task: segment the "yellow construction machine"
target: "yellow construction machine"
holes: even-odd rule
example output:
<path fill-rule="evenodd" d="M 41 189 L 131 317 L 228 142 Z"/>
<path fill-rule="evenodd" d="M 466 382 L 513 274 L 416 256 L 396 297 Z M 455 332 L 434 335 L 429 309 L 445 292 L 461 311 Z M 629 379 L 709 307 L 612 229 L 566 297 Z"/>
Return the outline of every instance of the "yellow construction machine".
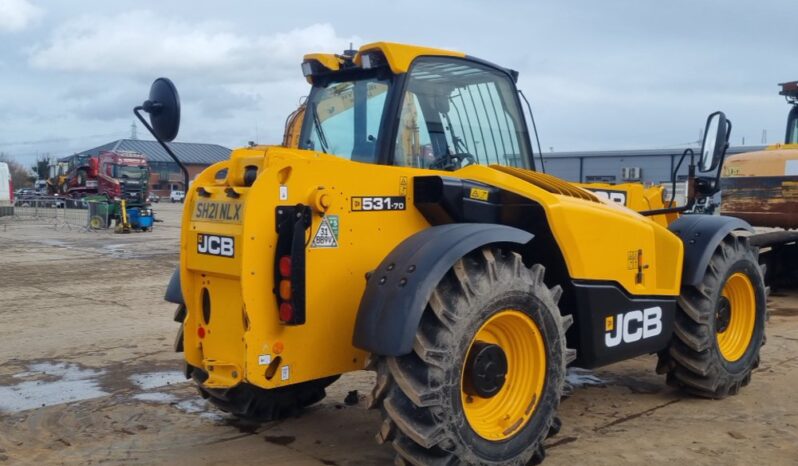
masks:
<path fill-rule="evenodd" d="M 702 215 L 679 216 L 679 209 L 638 213 L 577 186 L 535 170 L 532 147 L 516 85 L 517 72 L 458 52 L 378 41 L 351 53 L 307 55 L 301 68 L 311 87 L 298 130 L 283 146 L 256 146 L 234 150 L 229 160 L 211 166 L 197 177 L 187 192 L 182 224 L 180 265 L 168 287 L 166 299 L 178 305 L 175 318 L 180 325 L 175 348 L 185 356 L 186 376 L 194 379 L 201 394 L 223 410 L 245 418 L 274 420 L 323 399 L 326 387 L 342 373 L 366 369 L 377 372 L 370 405 L 383 415 L 376 439 L 392 444 L 399 464 L 444 464 L 521 465 L 543 460 L 543 440 L 559 430 L 558 410 L 568 364 L 592 368 L 650 353 L 659 354 L 658 369 L 670 383 L 702 398 L 725 398 L 749 383 L 765 333 L 765 290 L 755 248 L 748 245 L 749 226 L 740 219 Z M 179 100 L 172 81 L 159 77 L 136 114 L 161 143 L 175 139 L 179 125 Z M 716 172 L 727 146 L 729 128 L 722 113 L 711 114 L 698 166 L 700 172 Z M 667 226 L 650 218 L 656 215 L 674 215 Z"/>
<path fill-rule="evenodd" d="M 784 144 L 771 145 L 762 151 L 739 154 L 729 157 L 723 167 L 721 182 L 722 193 L 721 212 L 741 218 L 757 226 L 778 227 L 793 229 L 798 228 L 798 82 L 782 83 L 780 93 L 791 106 L 787 121 L 787 126 Z"/>

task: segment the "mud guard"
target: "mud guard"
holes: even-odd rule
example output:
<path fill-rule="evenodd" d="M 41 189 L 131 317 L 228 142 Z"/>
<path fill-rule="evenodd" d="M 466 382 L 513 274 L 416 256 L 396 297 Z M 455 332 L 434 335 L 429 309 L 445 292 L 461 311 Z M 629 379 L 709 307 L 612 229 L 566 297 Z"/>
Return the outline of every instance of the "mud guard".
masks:
<path fill-rule="evenodd" d="M 180 272 L 179 267 L 173 272 L 166 290 L 164 300 L 176 304 L 184 304 L 184 300 L 182 295 L 180 277 Z"/>
<path fill-rule="evenodd" d="M 704 273 L 715 250 L 726 235 L 735 230 L 742 230 L 754 233 L 754 229 L 749 223 L 737 218 L 724 216 L 692 214 L 684 215 L 669 225 L 669 230 L 681 238 L 684 245 L 684 258 L 682 278 L 682 285 L 697 286 L 702 282 Z"/>
<path fill-rule="evenodd" d="M 533 234 L 517 228 L 494 224 L 458 223 L 430 227 L 407 238 L 388 254 L 368 279 L 366 289 L 360 303 L 353 338 L 353 345 L 375 354 L 386 356 L 401 356 L 410 352 L 421 317 L 434 289 L 450 268 L 463 256 L 483 246 L 490 244 L 506 244 L 523 245 L 532 240 Z"/>

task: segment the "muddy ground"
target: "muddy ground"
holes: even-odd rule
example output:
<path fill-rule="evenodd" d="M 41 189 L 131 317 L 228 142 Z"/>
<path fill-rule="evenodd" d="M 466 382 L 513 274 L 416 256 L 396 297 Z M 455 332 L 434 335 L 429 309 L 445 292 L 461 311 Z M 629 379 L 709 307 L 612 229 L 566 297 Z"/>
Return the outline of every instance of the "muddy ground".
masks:
<path fill-rule="evenodd" d="M 172 320 L 173 306 L 162 301 L 165 286 L 177 261 L 180 205 L 160 204 L 156 208 L 162 220 L 152 233 L 121 235 L 31 221 L 0 220 L 0 464 L 218 464 L 355 465 L 392 464 L 392 450 L 373 441 L 379 415 L 364 408 L 364 399 L 352 407 L 343 402 L 349 391 L 369 392 L 373 378 L 366 372 L 345 375 L 328 390 L 328 398 L 296 418 L 262 425 L 242 424 L 207 405 L 181 375 L 181 357 L 171 350 L 177 325 Z M 579 387 L 562 403 L 563 430 L 548 441 L 547 465 L 598 464 L 798 464 L 798 291 L 780 291 L 771 295 L 768 341 L 751 384 L 737 396 L 718 402 L 687 397 L 666 386 L 662 377 L 654 373 L 655 357 L 643 357 L 591 372 L 571 372 Z"/>

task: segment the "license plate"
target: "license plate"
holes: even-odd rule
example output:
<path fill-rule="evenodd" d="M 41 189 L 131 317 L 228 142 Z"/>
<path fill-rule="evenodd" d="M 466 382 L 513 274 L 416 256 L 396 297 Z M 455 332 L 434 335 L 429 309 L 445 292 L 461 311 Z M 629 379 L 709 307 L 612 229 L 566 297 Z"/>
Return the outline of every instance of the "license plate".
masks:
<path fill-rule="evenodd" d="M 226 223 L 241 223 L 242 216 L 243 204 L 231 202 L 201 201 L 196 201 L 192 215 L 192 220 L 199 221 L 204 221 Z"/>

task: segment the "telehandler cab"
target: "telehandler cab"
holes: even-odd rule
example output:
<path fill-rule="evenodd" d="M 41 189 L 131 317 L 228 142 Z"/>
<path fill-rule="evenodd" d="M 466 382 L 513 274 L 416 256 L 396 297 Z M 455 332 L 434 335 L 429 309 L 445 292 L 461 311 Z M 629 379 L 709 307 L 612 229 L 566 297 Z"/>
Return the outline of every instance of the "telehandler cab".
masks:
<path fill-rule="evenodd" d="M 659 354 L 658 371 L 672 384 L 705 398 L 724 398 L 748 383 L 764 339 L 765 291 L 755 249 L 745 239 L 751 229 L 744 221 L 719 216 L 689 215 L 665 225 L 559 179 L 535 171 L 532 147 L 516 87 L 516 72 L 458 52 L 380 42 L 342 54 L 305 55 L 301 70 L 312 86 L 295 147 L 258 146 L 239 149 L 198 176 L 186 193 L 179 267 L 169 285 L 166 299 L 178 305 L 174 320 L 180 323 L 175 349 L 185 354 L 186 376 L 194 378 L 201 394 L 222 409 L 240 417 L 274 420 L 323 399 L 326 387 L 342 373 L 364 369 L 377 371 L 370 403 L 383 414 L 376 439 L 393 444 L 399 464 L 461 464 L 520 465 L 544 459 L 543 440 L 559 430 L 558 410 L 568 364 L 591 368 L 649 353 Z M 161 143 L 175 139 L 179 123 L 179 98 L 170 80 L 159 78 L 137 114 Z M 698 167 L 716 171 L 727 145 L 729 127 L 722 113 L 711 115 Z M 151 126 L 140 115 L 149 112 Z"/>

